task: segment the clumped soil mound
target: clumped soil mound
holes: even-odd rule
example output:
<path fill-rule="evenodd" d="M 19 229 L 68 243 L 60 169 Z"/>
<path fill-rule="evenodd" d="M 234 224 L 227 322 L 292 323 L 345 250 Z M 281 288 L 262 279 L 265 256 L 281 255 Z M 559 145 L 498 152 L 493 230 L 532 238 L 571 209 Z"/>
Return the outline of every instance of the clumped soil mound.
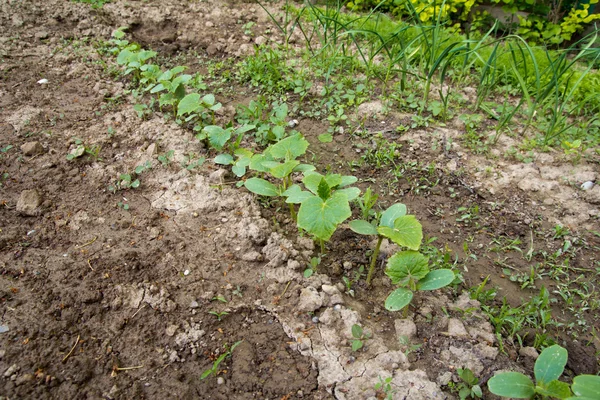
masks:
<path fill-rule="evenodd" d="M 137 399 L 243 399 L 266 398 L 356 399 L 385 396 L 385 390 L 374 386 L 387 378 L 395 399 L 455 399 L 447 385 L 456 379 L 455 368 L 469 368 L 485 382 L 497 369 L 508 368 L 526 371 L 499 352 L 492 326 L 481 312 L 479 302 L 449 290 L 419 297 L 407 318 L 383 310 L 382 303 L 392 287 L 380 274 L 370 291 L 358 282 L 354 298 L 339 278 L 343 271 L 368 262 L 364 252 L 372 245 L 343 227 L 333 238 L 328 262 L 317 274 L 305 279 L 302 273 L 316 251 L 312 240 L 298 236 L 292 223 L 266 209 L 246 190 L 236 189 L 232 177 L 209 161 L 199 168 L 185 168 L 192 156 L 210 156 L 193 133 L 154 113 L 141 120 L 133 108 L 126 81 L 114 80 L 115 63 L 92 46 L 95 40 L 107 40 L 116 28 L 128 25 L 134 40 L 166 57 L 192 50 L 218 58 L 252 53 L 254 44 L 237 31 L 241 22 L 268 23 L 267 15 L 252 2 L 132 2 L 116 1 L 98 9 L 65 1 L 23 2 L 0 0 L 0 311 L 0 399 Z M 420 218 L 435 214 L 424 228 L 451 243 L 455 233 L 435 209 L 452 203 L 445 190 L 435 188 L 430 204 L 419 206 L 419 199 L 406 198 Z M 529 232 L 514 220 L 534 212 L 507 209 L 488 225 L 525 238 Z M 478 197 L 464 179 L 450 175 L 441 182 L 466 196 Z M 351 350 L 353 324 L 360 324 L 370 335 L 359 352 Z M 137 188 L 120 175 L 145 165 Z M 572 355 L 590 361 L 590 350 L 575 346 Z M 86 154 L 68 160 L 67 155 L 82 146 Z M 304 122 L 310 140 L 317 123 Z M 173 150 L 172 160 L 159 162 L 158 156 Z M 356 174 L 367 180 L 374 172 L 365 169 Z M 133 187 L 119 191 L 109 190 L 118 184 Z M 530 370 L 532 359 L 524 356 L 524 365 Z"/>

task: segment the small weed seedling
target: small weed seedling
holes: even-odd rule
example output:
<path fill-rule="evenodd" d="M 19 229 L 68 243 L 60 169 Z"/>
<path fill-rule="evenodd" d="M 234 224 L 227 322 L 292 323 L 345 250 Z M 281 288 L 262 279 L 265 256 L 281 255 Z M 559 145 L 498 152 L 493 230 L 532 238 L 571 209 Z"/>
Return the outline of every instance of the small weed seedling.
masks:
<path fill-rule="evenodd" d="M 460 399 L 463 400 L 471 398 L 473 399 L 478 398 L 482 398 L 482 392 L 481 388 L 478 384 L 479 380 L 478 378 L 474 376 L 473 372 L 467 368 L 463 369 L 459 368 L 457 371 L 458 375 L 461 380 L 462 381 L 454 385 L 458 392 Z"/>
<path fill-rule="evenodd" d="M 215 315 L 217 317 L 218 321 L 222 321 L 223 317 L 229 314 L 228 312 L 224 311 L 220 312 L 216 311 L 209 311 L 209 314 Z"/>
<path fill-rule="evenodd" d="M 374 389 L 378 392 L 383 392 L 385 396 L 384 399 L 387 400 L 393 400 L 393 396 L 395 392 L 392 388 L 391 381 L 392 383 L 392 377 L 389 377 L 384 380 L 380 376 L 378 377 L 379 381 L 378 383 L 374 385 Z M 383 398 L 378 396 L 377 396 L 377 398 Z"/>
<path fill-rule="evenodd" d="M 357 351 L 364 347 L 364 342 L 371 337 L 371 334 L 365 332 L 361 326 L 357 324 L 354 324 L 351 329 L 351 332 L 354 339 L 352 342 L 352 351 Z"/>
<path fill-rule="evenodd" d="M 70 151 L 66 156 L 67 160 L 71 161 L 80 157 L 86 154 L 90 156 L 95 160 L 97 160 L 102 146 L 86 146 L 81 139 L 75 139 L 76 148 Z"/>
<path fill-rule="evenodd" d="M 230 348 L 225 347 L 226 351 L 217 358 L 213 363 L 211 368 L 204 371 L 199 379 L 203 380 L 207 378 L 212 375 L 218 376 L 219 371 L 219 366 L 227 357 L 231 356 L 234 350 L 242 341 L 235 342 Z"/>
<path fill-rule="evenodd" d="M 361 211 L 361 215 L 363 220 L 368 220 L 377 215 L 373 208 L 377 201 L 379 196 L 373 193 L 370 187 L 366 189 L 364 194 L 356 199 L 356 203 L 357 203 Z"/>
<path fill-rule="evenodd" d="M 158 156 L 157 158 L 158 160 L 162 165 L 164 167 L 168 166 L 172 160 L 174 156 L 174 150 L 169 150 L 169 151 L 165 153 Z"/>
<path fill-rule="evenodd" d="M 305 278 L 308 278 L 314 274 L 317 270 L 318 265 L 322 262 L 320 257 L 312 257 L 310 261 L 309 268 L 306 269 L 303 274 Z"/>
<path fill-rule="evenodd" d="M 409 337 L 405 335 L 401 335 L 398 339 L 399 341 L 400 347 L 404 354 L 408 357 L 409 354 L 414 352 L 418 350 L 422 347 L 422 344 L 412 344 Z"/>

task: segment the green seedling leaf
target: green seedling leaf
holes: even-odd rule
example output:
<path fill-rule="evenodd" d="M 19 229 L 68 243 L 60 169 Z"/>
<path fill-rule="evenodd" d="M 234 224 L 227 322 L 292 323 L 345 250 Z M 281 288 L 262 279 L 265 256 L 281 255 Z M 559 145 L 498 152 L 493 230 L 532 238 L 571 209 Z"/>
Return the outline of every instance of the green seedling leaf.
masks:
<path fill-rule="evenodd" d="M 340 188 L 342 188 L 348 186 L 357 182 L 358 180 L 358 178 L 354 176 L 341 176 L 341 184 L 340 182 L 337 186 Z"/>
<path fill-rule="evenodd" d="M 600 376 L 590 375 L 580 375 L 574 378 L 572 387 L 571 388 L 573 392 L 577 397 L 572 397 L 567 400 L 575 399 L 584 400 L 590 400 L 597 399 L 598 395 L 600 392 Z"/>
<path fill-rule="evenodd" d="M 318 136 L 318 140 L 323 143 L 331 143 L 333 140 L 333 135 L 329 133 L 325 133 Z"/>
<path fill-rule="evenodd" d="M 221 155 L 217 155 L 214 159 L 215 164 L 226 165 L 231 165 L 233 162 L 233 156 L 232 156 L 229 154 L 219 154 Z"/>
<path fill-rule="evenodd" d="M 179 116 L 187 114 L 191 114 L 197 111 L 201 107 L 200 103 L 200 95 L 196 93 L 191 93 L 186 96 L 179 102 L 178 107 L 177 115 Z"/>
<path fill-rule="evenodd" d="M 418 281 L 424 278 L 429 273 L 428 262 L 428 258 L 419 252 L 413 251 L 403 251 L 395 253 L 388 261 L 385 272 L 394 284 L 407 287 L 411 281 Z"/>
<path fill-rule="evenodd" d="M 216 100 L 214 95 L 212 94 L 206 94 L 202 99 L 202 103 L 207 106 L 212 106 L 214 105 Z"/>
<path fill-rule="evenodd" d="M 357 198 L 360 194 L 360 189 L 356 187 L 349 187 L 351 188 L 346 188 L 337 190 L 336 192 L 345 194 L 348 199 L 348 201 L 351 201 Z"/>
<path fill-rule="evenodd" d="M 318 187 L 324 177 L 326 181 L 330 188 L 335 188 L 342 183 L 342 179 L 341 175 L 337 174 L 329 174 L 324 176 L 316 172 L 307 172 L 302 181 L 307 189 L 316 194 L 318 193 Z"/>
<path fill-rule="evenodd" d="M 139 187 L 141 183 L 139 179 L 137 179 L 133 181 L 130 186 L 132 187 L 130 188 L 137 188 Z"/>
<path fill-rule="evenodd" d="M 313 195 L 307 191 L 303 191 L 299 185 L 292 185 L 281 195 L 286 197 L 286 203 L 293 204 L 299 204 L 308 198 L 313 197 Z"/>
<path fill-rule="evenodd" d="M 301 172 L 303 173 L 313 171 L 316 169 L 313 165 L 307 164 L 299 164 L 294 168 L 293 172 Z"/>
<path fill-rule="evenodd" d="M 318 238 L 325 241 L 329 240 L 339 224 L 351 216 L 351 212 L 348 200 L 344 194 L 335 193 L 326 200 L 316 196 L 312 196 L 302 202 L 298 214 L 298 219 L 297 223 L 300 228 L 304 229 Z"/>
<path fill-rule="evenodd" d="M 417 287 L 418 290 L 436 290 L 441 288 L 447 286 L 453 282 L 455 278 L 454 272 L 448 269 L 437 269 L 429 272 L 423 279 L 418 282 Z"/>
<path fill-rule="evenodd" d="M 231 129 L 223 129 L 222 127 L 214 125 L 209 125 L 211 126 L 206 126 L 203 130 L 208 136 L 209 141 L 210 145 L 218 150 L 221 150 L 223 147 L 231 137 Z"/>
<path fill-rule="evenodd" d="M 511 398 L 526 399 L 532 398 L 535 393 L 535 387 L 532 381 L 526 375 L 516 372 L 505 372 L 496 375 L 488 381 L 488 387 L 491 392 L 499 396 Z"/>
<path fill-rule="evenodd" d="M 353 325 L 351 328 L 351 332 L 353 337 L 357 339 L 361 339 L 363 334 L 363 330 L 361 326 L 357 324 L 353 324 Z"/>
<path fill-rule="evenodd" d="M 250 191 L 256 194 L 264 196 L 279 196 L 279 190 L 276 186 L 269 182 L 263 179 L 259 178 L 249 178 L 243 185 Z"/>
<path fill-rule="evenodd" d="M 270 162 L 269 158 L 263 154 L 257 154 L 253 156 L 252 155 L 251 161 L 248 167 L 252 170 L 260 172 L 269 172 L 269 168 L 263 164 L 267 163 L 265 162 Z"/>
<path fill-rule="evenodd" d="M 331 189 L 324 178 L 322 178 L 317 189 L 317 193 L 319 197 L 323 200 L 327 200 L 331 195 Z"/>
<path fill-rule="evenodd" d="M 299 132 L 298 134 L 291 136 L 280 141 L 270 146 L 268 150 L 273 158 L 278 159 L 284 159 L 289 160 L 294 159 L 301 155 L 305 154 L 306 150 L 308 147 L 309 143 Z"/>
<path fill-rule="evenodd" d="M 299 165 L 299 161 L 295 160 L 291 160 L 284 163 L 278 163 L 274 166 L 269 168 L 269 171 L 273 177 L 281 179 L 290 175 L 295 167 Z"/>
<path fill-rule="evenodd" d="M 411 301 L 413 297 L 413 292 L 405 288 L 398 288 L 390 293 L 386 299 L 385 304 L 385 308 L 389 311 L 398 311 L 404 309 Z"/>
<path fill-rule="evenodd" d="M 543 350 L 542 352 L 536 361 L 534 368 L 534 374 L 537 383 L 542 385 L 547 384 L 554 380 L 557 380 L 562 374 L 568 358 L 568 353 L 566 349 L 558 345 L 553 345 Z"/>
<path fill-rule="evenodd" d="M 304 278 L 308 278 L 312 276 L 314 272 L 313 269 L 312 269 L 309 268 L 305 270 L 303 274 Z"/>
<path fill-rule="evenodd" d="M 390 239 L 396 244 L 407 247 L 412 250 L 418 250 L 420 246 L 423 236 L 422 231 L 422 227 L 414 215 L 405 215 L 395 219 L 393 228 L 386 226 L 380 226 L 378 229 L 379 234 Z"/>
<path fill-rule="evenodd" d="M 362 340 L 353 340 L 352 345 L 352 351 L 356 351 L 360 350 L 363 346 L 363 344 Z"/>
<path fill-rule="evenodd" d="M 203 380 L 207 378 L 214 373 L 212 369 L 206 369 L 201 375 L 200 379 Z"/>
<path fill-rule="evenodd" d="M 377 235 L 378 233 L 376 228 L 370 223 L 364 220 L 354 220 L 349 223 L 349 225 L 350 229 L 355 232 L 362 235 Z"/>
<path fill-rule="evenodd" d="M 567 383 L 555 380 L 547 384 L 548 385 L 543 386 L 537 385 L 536 392 L 544 396 L 548 396 L 554 398 L 565 399 L 572 395 L 569 385 Z"/>
<path fill-rule="evenodd" d="M 406 215 L 407 209 L 405 205 L 400 203 L 396 203 L 385 210 L 382 214 L 380 221 L 380 226 L 386 226 L 390 228 L 394 228 L 394 223 L 397 218 Z"/>

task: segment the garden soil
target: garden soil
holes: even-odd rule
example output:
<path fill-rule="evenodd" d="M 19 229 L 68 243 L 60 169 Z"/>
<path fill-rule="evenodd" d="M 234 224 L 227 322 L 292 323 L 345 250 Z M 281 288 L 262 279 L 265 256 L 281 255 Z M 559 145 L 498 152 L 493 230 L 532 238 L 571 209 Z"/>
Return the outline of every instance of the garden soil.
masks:
<path fill-rule="evenodd" d="M 343 271 L 367 263 L 365 252 L 371 244 L 342 226 L 330 243 L 331 253 L 317 274 L 305 279 L 302 272 L 316 252 L 312 240 L 297 234 L 294 225 L 246 191 L 235 187 L 235 179 L 209 161 L 195 171 L 180 167 L 188 154 L 208 154 L 192 133 L 156 114 L 140 120 L 126 91 L 128 81 L 110 76 L 111 61 L 91 47 L 92 41 L 107 40 L 116 28 L 127 25 L 135 40 L 166 58 L 196 52 L 213 58 L 240 57 L 252 53 L 255 39 L 245 37 L 240 25 L 251 21 L 264 28 L 269 24 L 267 14 L 251 1 L 116 1 L 98 9 L 62 0 L 28 1 L 0 0 L 0 267 L 0 399 L 348 399 L 385 398 L 386 392 L 375 385 L 388 378 L 393 399 L 457 399 L 447 385 L 456 381 L 456 368 L 469 368 L 485 382 L 497 369 L 531 370 L 532 359 L 518 354 L 510 345 L 507 354 L 500 352 L 492 326 L 468 294 L 448 290 L 418 296 L 407 317 L 385 311 L 381 305 L 391 287 L 380 270 L 371 290 L 358 282 L 351 297 L 340 278 Z M 439 171 L 440 185 L 426 196 L 403 195 L 401 184 L 388 201 L 405 201 L 422 222 L 427 236 L 435 236 L 462 255 L 458 236 L 477 233 L 434 215 L 435 208 L 457 206 L 468 197 L 482 201 L 482 215 L 499 198 L 508 200 L 500 211 L 490 214 L 488 225 L 494 233 L 527 237 L 532 221 L 550 225 L 556 222 L 595 226 L 599 204 L 579 194 L 576 187 L 557 180 L 568 175 L 575 181 L 597 179 L 597 163 L 580 173 L 555 173 L 541 165 L 524 169 L 507 163 L 500 167 L 511 172 L 502 179 L 476 175 L 477 159 L 455 149 Z M 306 119 L 299 126 L 325 160 L 334 150 L 348 162 L 356 152 L 340 138 L 327 145 L 314 139 L 327 125 Z M 152 168 L 140 175 L 141 187 L 114 193 L 108 189 L 123 174 L 149 161 Z M 407 157 L 436 159 L 425 139 L 417 134 L 402 139 L 410 150 Z M 597 368 L 593 348 L 572 344 L 575 363 Z M 482 262 L 481 270 L 467 276 L 467 286 L 480 283 L 479 276 L 494 274 L 494 283 L 509 286 L 491 265 Z M 351 327 L 359 323 L 370 336 L 360 351 L 351 351 Z M 97 157 L 65 158 L 79 144 L 100 150 Z M 548 183 L 572 204 L 544 200 Z M 363 170 L 356 174 L 364 180 L 377 179 L 377 171 Z M 173 161 L 162 164 L 156 157 L 174 149 Z M 539 180 L 533 194 L 522 180 L 528 177 Z M 572 211 L 567 215 L 556 214 L 559 204 Z M 219 98 L 226 105 L 240 99 Z M 455 174 L 457 164 L 467 173 Z M 479 249 L 489 244 L 478 238 Z M 450 197 L 447 188 L 460 195 Z"/>

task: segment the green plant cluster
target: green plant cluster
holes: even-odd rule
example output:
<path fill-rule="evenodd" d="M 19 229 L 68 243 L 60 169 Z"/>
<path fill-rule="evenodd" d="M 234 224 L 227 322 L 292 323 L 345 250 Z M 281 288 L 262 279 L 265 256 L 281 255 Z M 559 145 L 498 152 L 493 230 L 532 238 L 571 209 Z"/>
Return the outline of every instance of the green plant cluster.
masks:
<path fill-rule="evenodd" d="M 469 21 L 473 27 L 484 27 L 491 17 L 487 11 L 483 11 L 477 7 L 486 4 L 498 5 L 505 12 L 513 16 L 515 33 L 531 41 L 557 45 L 570 41 L 574 35 L 582 32 L 584 28 L 600 18 L 600 14 L 595 14 L 591 12 L 599 0 L 569 1 L 551 2 L 539 0 L 385 0 L 352 0 L 346 4 L 351 10 L 375 10 L 381 12 L 389 12 L 400 17 L 416 18 L 423 23 L 433 22 L 439 15 L 444 21 L 448 20 L 453 23 L 465 25 Z M 504 28 L 510 31 L 512 27 L 508 26 Z"/>
<path fill-rule="evenodd" d="M 547 398 L 553 398 L 573 400 L 590 400 L 597 399 L 600 392 L 600 376 L 590 375 L 580 375 L 574 378 L 572 385 L 559 380 L 563 372 L 568 359 L 568 351 L 557 344 L 544 349 L 535 362 L 534 369 L 535 383 L 527 376 L 518 372 L 502 372 L 492 377 L 488 382 L 488 387 L 491 393 L 507 398 L 526 399 L 532 399 L 537 395 Z"/>

